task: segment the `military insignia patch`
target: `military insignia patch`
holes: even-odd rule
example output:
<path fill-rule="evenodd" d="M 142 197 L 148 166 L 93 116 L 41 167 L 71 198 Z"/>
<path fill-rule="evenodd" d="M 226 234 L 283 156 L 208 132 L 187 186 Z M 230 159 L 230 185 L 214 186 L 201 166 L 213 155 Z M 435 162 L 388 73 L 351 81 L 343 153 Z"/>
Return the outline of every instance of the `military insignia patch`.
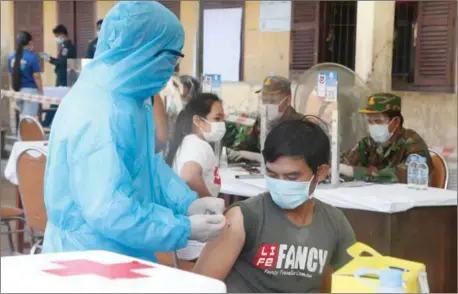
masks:
<path fill-rule="evenodd" d="M 374 97 L 370 97 L 368 103 L 368 105 L 374 105 L 375 103 Z"/>

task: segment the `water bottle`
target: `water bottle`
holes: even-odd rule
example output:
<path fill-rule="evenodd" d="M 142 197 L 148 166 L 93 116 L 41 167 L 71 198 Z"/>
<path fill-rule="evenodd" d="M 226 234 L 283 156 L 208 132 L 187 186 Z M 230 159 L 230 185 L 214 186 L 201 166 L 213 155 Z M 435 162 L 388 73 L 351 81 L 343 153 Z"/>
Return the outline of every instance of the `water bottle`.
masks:
<path fill-rule="evenodd" d="M 227 168 L 228 166 L 228 162 L 227 151 L 226 147 L 223 147 L 221 153 L 220 162 L 219 166 L 222 168 Z"/>
<path fill-rule="evenodd" d="M 419 162 L 418 161 L 418 155 L 414 154 L 407 159 L 407 184 L 409 188 L 416 189 L 418 188 L 418 169 L 417 167 Z"/>
<path fill-rule="evenodd" d="M 420 157 L 417 166 L 417 170 L 418 184 L 417 186 L 419 190 L 425 190 L 428 188 L 429 180 L 429 168 L 427 164 L 427 161 L 425 157 Z"/>
<path fill-rule="evenodd" d="M 379 275 L 379 287 L 377 288 L 377 292 L 380 293 L 405 293 L 405 291 L 403 285 L 403 271 L 396 269 L 388 269 L 390 268 L 386 269 L 380 270 Z"/>

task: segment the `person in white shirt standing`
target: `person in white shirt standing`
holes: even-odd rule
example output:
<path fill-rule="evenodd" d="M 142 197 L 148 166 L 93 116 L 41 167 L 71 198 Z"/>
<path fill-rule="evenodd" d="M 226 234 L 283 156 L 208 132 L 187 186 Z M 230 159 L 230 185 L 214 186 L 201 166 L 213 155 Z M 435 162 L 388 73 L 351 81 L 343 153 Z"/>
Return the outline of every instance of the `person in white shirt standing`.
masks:
<path fill-rule="evenodd" d="M 217 197 L 219 193 L 221 184 L 218 168 L 218 163 L 214 152 L 210 144 L 221 140 L 226 132 L 222 102 L 216 95 L 208 93 L 203 93 L 198 95 L 187 104 L 183 111 L 181 111 L 177 118 L 173 137 L 170 143 L 166 161 L 173 169 L 188 185 L 193 190 L 201 197 Z M 191 261 L 195 261 L 199 256 L 204 244 L 196 241 L 189 241 L 187 247 L 178 251 L 178 258 L 182 260 Z"/>

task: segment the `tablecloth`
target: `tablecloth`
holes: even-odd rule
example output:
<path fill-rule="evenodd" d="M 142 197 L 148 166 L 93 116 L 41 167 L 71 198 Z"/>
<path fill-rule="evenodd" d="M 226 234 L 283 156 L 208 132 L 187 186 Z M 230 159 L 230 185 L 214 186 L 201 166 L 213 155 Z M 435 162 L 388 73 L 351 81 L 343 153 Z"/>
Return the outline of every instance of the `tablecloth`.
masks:
<path fill-rule="evenodd" d="M 404 184 L 393 184 L 385 185 L 365 183 L 350 183 L 341 184 L 338 188 L 333 188 L 329 185 L 320 185 L 314 194 L 316 198 L 324 202 L 337 207 L 342 208 L 356 209 L 389 213 L 399 212 L 408 210 L 414 207 L 429 206 L 457 206 L 457 195 L 455 191 L 433 188 L 429 188 L 426 190 L 415 190 L 408 187 Z M 222 184 L 221 189 L 221 193 L 247 197 L 251 197 L 267 191 L 265 187 L 264 179 L 236 179 L 234 175 L 246 175 L 249 173 L 240 168 L 221 168 L 220 173 Z"/>
<path fill-rule="evenodd" d="M 48 145 L 47 147 L 48 141 L 18 141 L 14 143 L 14 144 L 4 172 L 5 178 L 14 185 L 18 185 L 18 181 L 16 171 L 16 165 L 18 157 L 23 151 L 29 148 L 36 148 L 42 150 L 46 153 L 48 152 Z M 29 154 L 33 156 L 35 155 L 39 156 L 38 152 L 31 151 Z"/>

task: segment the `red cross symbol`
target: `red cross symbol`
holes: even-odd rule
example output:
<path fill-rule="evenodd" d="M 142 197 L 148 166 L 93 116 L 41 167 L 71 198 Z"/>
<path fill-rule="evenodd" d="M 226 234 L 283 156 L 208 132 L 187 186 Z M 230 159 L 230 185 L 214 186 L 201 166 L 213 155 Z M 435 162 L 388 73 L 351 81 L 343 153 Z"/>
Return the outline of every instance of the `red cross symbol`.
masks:
<path fill-rule="evenodd" d="M 118 279 L 130 279 L 145 278 L 149 276 L 133 272 L 131 270 L 145 269 L 154 267 L 135 261 L 126 263 L 104 264 L 82 259 L 84 260 L 61 261 L 52 263 L 64 266 L 66 268 L 58 269 L 44 270 L 44 272 L 63 277 L 86 275 L 95 275 L 113 280 Z"/>
<path fill-rule="evenodd" d="M 218 166 L 215 166 L 214 169 L 214 184 L 217 185 L 221 185 L 221 179 L 219 174 L 219 170 Z"/>

